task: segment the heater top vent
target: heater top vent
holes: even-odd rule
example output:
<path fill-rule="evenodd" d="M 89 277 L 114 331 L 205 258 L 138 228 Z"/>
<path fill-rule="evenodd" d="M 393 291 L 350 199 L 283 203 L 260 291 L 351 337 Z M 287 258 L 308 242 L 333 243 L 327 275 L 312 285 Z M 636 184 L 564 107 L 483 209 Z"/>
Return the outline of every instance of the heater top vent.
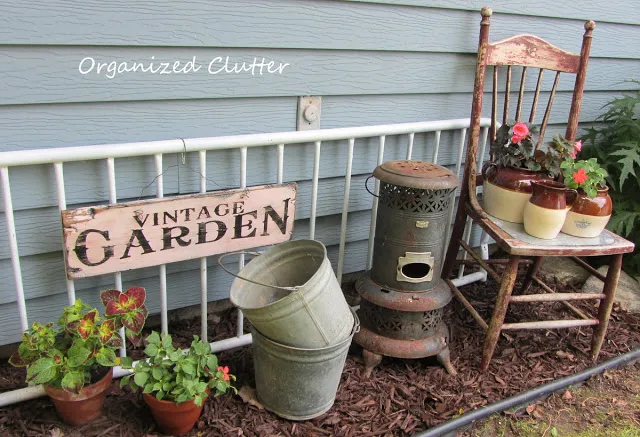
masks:
<path fill-rule="evenodd" d="M 459 185 L 459 181 L 455 174 L 444 167 L 428 162 L 413 160 L 397 160 L 386 162 L 380 165 L 374 170 L 373 175 L 381 181 L 389 184 L 406 187 L 428 190 L 438 190 L 455 188 Z"/>

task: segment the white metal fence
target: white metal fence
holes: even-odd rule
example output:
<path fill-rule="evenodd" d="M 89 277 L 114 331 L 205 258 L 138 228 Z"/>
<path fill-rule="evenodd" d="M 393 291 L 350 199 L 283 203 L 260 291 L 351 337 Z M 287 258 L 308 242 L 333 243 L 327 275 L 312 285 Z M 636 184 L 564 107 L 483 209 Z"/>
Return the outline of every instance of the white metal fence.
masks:
<path fill-rule="evenodd" d="M 2 152 L 0 156 L 0 182 L 2 186 L 8 241 L 15 285 L 15 292 L 21 328 L 24 332 L 29 326 L 27 303 L 25 299 L 10 184 L 10 167 L 48 164 L 54 167 L 58 210 L 67 209 L 64 178 L 64 163 L 75 161 L 102 160 L 106 168 L 109 204 L 118 203 L 115 174 L 115 159 L 138 156 L 154 156 L 156 197 L 163 198 L 163 154 L 197 152 L 199 159 L 200 193 L 207 193 L 207 151 L 227 149 L 237 149 L 240 156 L 240 188 L 245 188 L 247 181 L 247 149 L 254 147 L 276 146 L 277 160 L 277 183 L 282 183 L 285 163 L 285 146 L 295 144 L 308 144 L 314 146 L 314 160 L 312 182 L 309 239 L 315 238 L 320 157 L 323 142 L 334 141 L 346 141 L 348 146 L 345 173 L 344 198 L 342 211 L 337 269 L 337 279 L 342 280 L 344 261 L 350 189 L 355 140 L 362 138 L 379 138 L 377 164 L 382 164 L 386 137 L 407 135 L 406 159 L 411 159 L 414 149 L 415 134 L 433 133 L 434 139 L 432 162 L 437 163 L 440 150 L 440 136 L 443 131 L 460 131 L 457 147 L 456 172 L 460 177 L 465 148 L 466 133 L 469 125 L 469 119 L 450 120 L 305 131 L 288 132 L 117 144 Z M 237 311 L 237 336 L 211 343 L 212 351 L 219 351 L 251 344 L 251 334 L 243 334 L 243 314 Z M 8 392 L 0 394 L 0 407 L 44 395 L 41 385 Z M 201 338 L 207 341 L 207 259 L 202 257 L 200 266 L 201 276 Z M 161 332 L 168 332 L 166 265 L 160 265 L 159 271 Z M 366 267 L 370 268 L 378 202 L 377 197 L 373 197 Z M 486 279 L 486 272 L 481 271 L 465 275 L 462 266 L 455 282 L 457 286 Z M 75 302 L 75 282 L 67 279 L 66 288 L 69 305 Z M 489 119 L 483 119 L 482 151 L 480 156 L 484 156 Z M 488 238 L 486 234 L 481 237 L 482 257 L 488 258 L 487 244 Z M 115 289 L 122 290 L 122 275 L 115 272 L 113 280 Z M 124 375 L 127 371 L 117 367 L 114 374 L 117 378 Z M 468 242 L 472 226 L 468 226 L 465 237 Z M 238 267 L 243 268 L 245 259 L 241 257 Z M 376 180 L 374 192 L 378 194 L 379 184 Z M 127 354 L 124 346 L 120 351 L 121 357 Z M 451 224 L 453 208 L 448 220 Z"/>

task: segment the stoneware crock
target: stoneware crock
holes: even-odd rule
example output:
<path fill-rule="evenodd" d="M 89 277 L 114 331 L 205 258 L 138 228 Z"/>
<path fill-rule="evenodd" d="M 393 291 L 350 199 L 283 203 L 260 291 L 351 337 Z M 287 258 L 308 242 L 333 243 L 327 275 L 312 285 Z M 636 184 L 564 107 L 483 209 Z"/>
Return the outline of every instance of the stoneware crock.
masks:
<path fill-rule="evenodd" d="M 500 219 L 516 223 L 523 223 L 523 215 L 524 209 L 532 193 L 532 181 L 552 180 L 547 174 L 514 167 L 503 167 L 499 166 L 494 163 L 490 163 L 483 168 L 483 208 L 489 214 Z"/>
<path fill-rule="evenodd" d="M 569 188 L 565 185 L 559 182 L 551 181 L 532 181 L 533 193 L 525 207 L 524 212 L 524 228 L 527 233 L 535 237 L 543 239 L 553 239 L 558 235 L 564 223 L 568 212 L 577 197 L 577 191 Z M 567 197 L 571 197 L 571 201 L 567 203 Z"/>
<path fill-rule="evenodd" d="M 611 216 L 612 210 L 612 200 L 608 194 L 609 186 L 598 190 L 595 198 L 591 198 L 582 190 L 578 190 L 578 196 L 571 209 L 568 213 L 562 228 L 562 232 L 570 235 L 581 237 L 597 237 L 603 230 L 606 226 Z"/>

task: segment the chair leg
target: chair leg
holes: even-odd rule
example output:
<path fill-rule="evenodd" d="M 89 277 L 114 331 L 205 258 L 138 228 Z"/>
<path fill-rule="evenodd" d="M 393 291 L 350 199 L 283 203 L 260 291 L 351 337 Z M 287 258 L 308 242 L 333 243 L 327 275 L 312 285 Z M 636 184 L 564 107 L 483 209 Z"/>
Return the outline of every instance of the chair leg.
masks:
<path fill-rule="evenodd" d="M 530 265 L 525 276 L 521 290 L 521 294 L 525 294 L 528 290 L 544 259 L 543 257 L 535 257 L 533 264 Z"/>
<path fill-rule="evenodd" d="M 600 301 L 598 312 L 598 319 L 599 323 L 594 330 L 591 352 L 592 358 L 595 362 L 598 356 L 605 337 L 611 312 L 613 305 L 616 291 L 621 269 L 623 254 L 617 254 L 612 257 L 604 284 L 603 291 L 605 298 Z"/>
<path fill-rule="evenodd" d="M 453 270 L 453 267 L 460 249 L 460 241 L 463 237 L 463 235 L 466 224 L 467 215 L 465 209 L 465 201 L 461 195 L 459 199 L 459 203 L 452 234 L 450 238 L 445 260 L 441 274 L 442 278 L 449 278 Z"/>
<path fill-rule="evenodd" d="M 482 357 L 481 368 L 483 372 L 487 370 L 491 359 L 498 341 L 501 329 L 508 307 L 509 301 L 517 275 L 518 267 L 520 256 L 512 256 L 505 268 L 499 290 L 495 306 L 485 338 Z"/>

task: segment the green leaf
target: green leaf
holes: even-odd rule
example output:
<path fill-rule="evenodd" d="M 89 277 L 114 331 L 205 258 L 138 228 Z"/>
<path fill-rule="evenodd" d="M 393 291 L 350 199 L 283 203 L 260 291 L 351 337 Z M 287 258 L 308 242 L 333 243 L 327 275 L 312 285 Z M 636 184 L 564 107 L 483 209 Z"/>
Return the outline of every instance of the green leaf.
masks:
<path fill-rule="evenodd" d="M 194 398 L 194 404 L 199 407 L 202 406 L 203 402 L 203 398 L 201 396 L 197 395 Z"/>
<path fill-rule="evenodd" d="M 149 383 L 145 385 L 143 389 L 143 393 L 150 393 L 154 391 L 154 385 L 153 383 Z"/>
<path fill-rule="evenodd" d="M 78 344 L 74 344 L 74 345 L 70 347 L 67 353 L 68 363 L 69 367 L 77 367 L 83 365 L 88 359 L 92 352 L 87 348 Z"/>
<path fill-rule="evenodd" d="M 148 344 L 144 351 L 144 352 L 147 356 L 152 357 L 156 356 L 158 353 L 159 349 L 157 345 L 153 343 L 149 343 L 151 344 Z"/>
<path fill-rule="evenodd" d="M 640 154 L 634 149 L 636 145 L 633 145 L 632 148 L 625 148 L 611 152 L 611 155 L 622 156 L 617 162 L 622 164 L 622 169 L 620 170 L 619 183 L 619 187 L 621 191 L 628 176 L 631 175 L 635 176 L 634 163 L 640 166 Z"/>
<path fill-rule="evenodd" d="M 102 348 L 95 356 L 97 362 L 101 365 L 107 367 L 112 367 L 116 365 L 116 356 L 114 351 L 108 348 Z"/>
<path fill-rule="evenodd" d="M 84 372 L 82 371 L 67 371 L 61 382 L 61 387 L 65 390 L 73 392 L 78 392 L 84 385 L 85 381 Z"/>
<path fill-rule="evenodd" d="M 627 211 L 619 209 L 616 209 L 609 222 L 607 226 L 610 230 L 617 234 L 624 235 L 622 236 L 628 237 L 634 229 L 634 225 L 636 220 L 640 221 L 640 211 Z"/>
<path fill-rule="evenodd" d="M 120 387 L 122 388 L 129 384 L 131 377 L 131 375 L 127 375 L 123 377 L 122 377 L 120 381 Z"/>
<path fill-rule="evenodd" d="M 120 366 L 126 369 L 131 369 L 133 364 L 133 359 L 130 357 L 126 356 L 120 358 Z"/>
<path fill-rule="evenodd" d="M 148 374 L 144 372 L 140 372 L 142 373 L 135 373 L 134 380 L 137 386 L 144 387 L 145 384 L 148 378 Z"/>
<path fill-rule="evenodd" d="M 153 331 L 146 339 L 146 341 L 150 344 L 156 344 L 156 345 L 160 344 L 160 336 L 157 331 Z"/>
<path fill-rule="evenodd" d="M 223 381 L 218 381 L 216 387 L 216 388 L 218 391 L 223 393 L 226 392 L 227 388 L 227 383 L 226 383 Z"/>
<path fill-rule="evenodd" d="M 157 392 L 156 397 L 158 400 L 162 400 L 165 396 L 165 392 L 161 390 Z"/>
<path fill-rule="evenodd" d="M 553 427 L 550 432 L 550 433 L 552 437 L 556 437 L 558 436 L 558 432 L 556 428 L 557 427 Z"/>
<path fill-rule="evenodd" d="M 173 348 L 172 339 L 170 335 L 168 334 L 163 334 L 162 337 L 162 345 L 165 349 L 169 350 Z"/>
<path fill-rule="evenodd" d="M 195 366 L 193 363 L 189 362 L 185 362 L 182 366 L 182 370 L 185 371 L 183 372 L 189 375 L 194 375 L 196 370 Z"/>
<path fill-rule="evenodd" d="M 180 357 L 181 359 L 183 355 L 181 351 L 179 350 L 177 350 L 169 354 L 169 358 L 172 362 L 176 362 L 180 360 Z"/>
<path fill-rule="evenodd" d="M 153 367 L 152 370 L 152 374 L 153 378 L 157 380 L 161 380 L 163 375 L 161 368 L 157 367 Z"/>
<path fill-rule="evenodd" d="M 162 386 L 163 391 L 168 392 L 173 388 L 173 384 L 169 382 L 164 382 Z"/>
<path fill-rule="evenodd" d="M 58 374 L 58 367 L 52 358 L 42 358 L 27 367 L 27 382 L 31 384 L 45 384 L 55 379 Z"/>

